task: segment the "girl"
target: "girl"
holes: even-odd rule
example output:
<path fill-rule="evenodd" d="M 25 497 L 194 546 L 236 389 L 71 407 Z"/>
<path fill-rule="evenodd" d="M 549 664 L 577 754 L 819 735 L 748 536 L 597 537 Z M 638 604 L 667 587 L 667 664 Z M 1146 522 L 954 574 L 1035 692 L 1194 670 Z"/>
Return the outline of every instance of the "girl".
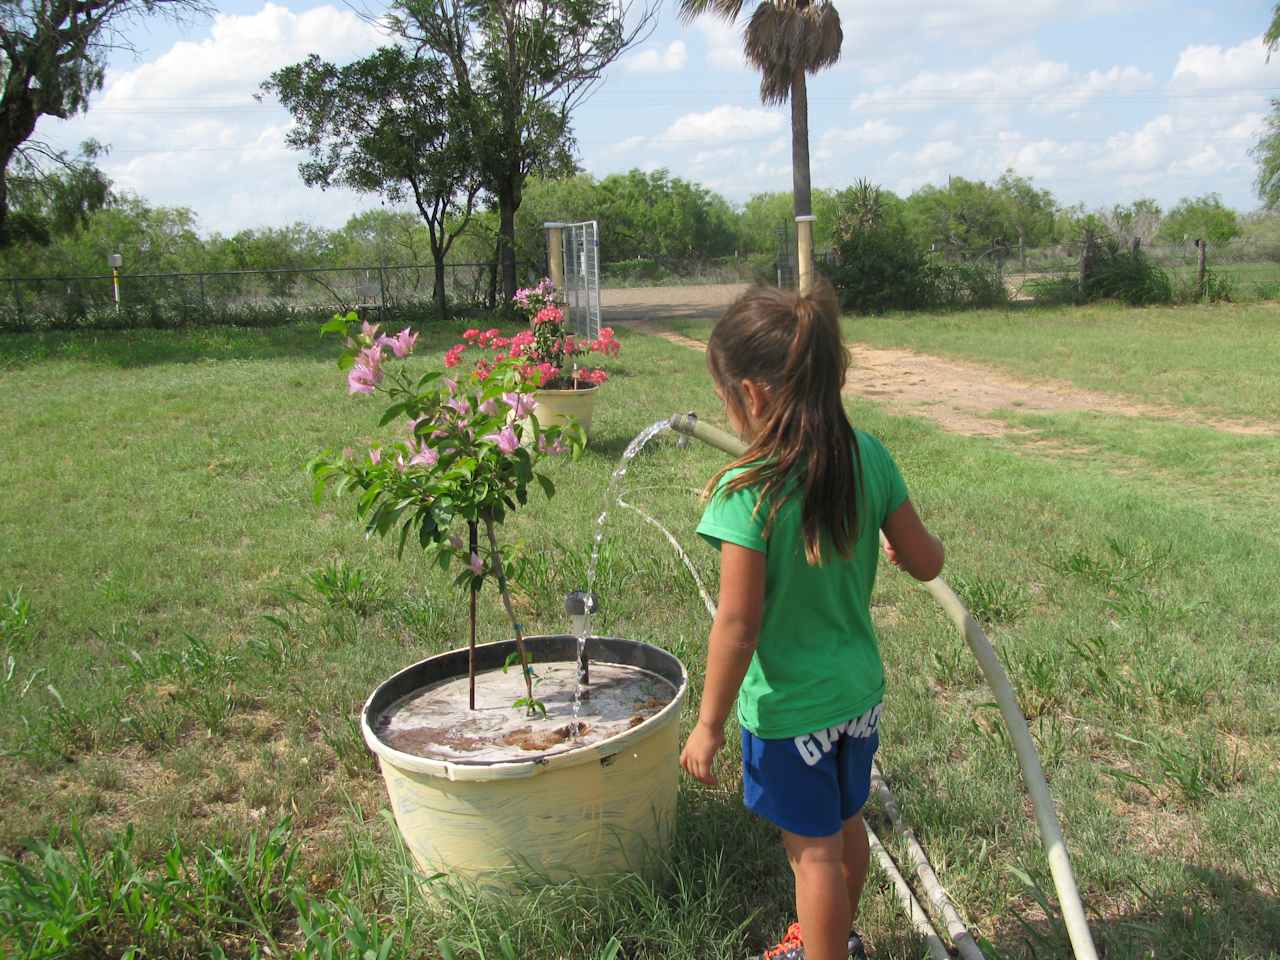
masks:
<path fill-rule="evenodd" d="M 851 932 L 867 870 L 870 850 L 860 811 L 868 796 L 872 759 L 877 747 L 884 673 L 870 616 L 870 597 L 876 576 L 878 531 L 885 532 L 887 559 L 920 580 L 934 579 L 943 567 L 943 547 L 918 518 L 896 465 L 880 441 L 851 427 L 840 398 L 850 358 L 839 333 L 836 293 L 822 280 L 811 295 L 754 287 L 733 304 L 712 330 L 707 363 L 731 425 L 750 446 L 746 454 L 713 477 L 698 532 L 721 551 L 720 603 L 711 632 L 700 716 L 681 753 L 681 766 L 697 780 L 714 785 L 713 759 L 724 742 L 723 725 L 736 698 L 742 741 L 745 806 L 778 826 L 795 877 L 797 920 L 781 944 L 763 953 L 770 960 L 836 960 L 863 955 L 860 937 Z"/>

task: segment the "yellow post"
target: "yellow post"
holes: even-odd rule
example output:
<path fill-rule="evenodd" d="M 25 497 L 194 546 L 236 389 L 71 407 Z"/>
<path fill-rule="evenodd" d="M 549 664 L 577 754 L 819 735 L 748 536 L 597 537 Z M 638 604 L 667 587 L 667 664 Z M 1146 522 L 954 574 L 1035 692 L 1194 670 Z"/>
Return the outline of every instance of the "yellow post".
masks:
<path fill-rule="evenodd" d="M 813 255 L 812 226 L 816 219 L 813 215 L 796 216 L 797 234 L 798 288 L 801 294 L 807 294 L 812 291 L 813 281 Z"/>
<path fill-rule="evenodd" d="M 564 280 L 563 263 L 564 259 L 563 250 L 562 223 L 545 223 L 543 227 L 547 230 L 548 242 L 548 261 L 549 275 L 555 286 L 558 295 L 562 291 Z"/>

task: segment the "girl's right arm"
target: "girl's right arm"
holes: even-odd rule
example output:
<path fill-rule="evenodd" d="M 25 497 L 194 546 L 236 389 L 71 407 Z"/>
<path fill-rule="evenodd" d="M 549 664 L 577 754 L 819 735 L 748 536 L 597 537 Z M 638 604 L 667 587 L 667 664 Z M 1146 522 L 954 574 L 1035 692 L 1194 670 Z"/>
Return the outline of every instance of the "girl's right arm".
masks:
<path fill-rule="evenodd" d="M 917 514 L 911 502 L 908 498 L 901 506 L 887 517 L 882 528 L 887 542 L 883 546 L 887 559 L 920 581 L 931 581 L 940 574 L 944 561 L 944 550 L 941 541 L 927 530 Z"/>

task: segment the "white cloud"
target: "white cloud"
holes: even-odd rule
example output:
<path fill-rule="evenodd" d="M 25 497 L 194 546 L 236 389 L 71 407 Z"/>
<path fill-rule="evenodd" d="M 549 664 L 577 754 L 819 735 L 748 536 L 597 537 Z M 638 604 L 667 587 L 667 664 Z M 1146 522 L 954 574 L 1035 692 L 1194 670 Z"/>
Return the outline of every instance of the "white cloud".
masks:
<path fill-rule="evenodd" d="M 1114 11 L 1114 3 L 1109 0 L 914 0 L 896 0 L 892 3 L 866 3 L 859 0 L 835 0 L 842 19 L 846 50 L 858 49 L 874 51 L 919 46 L 921 39 L 945 41 L 948 45 L 993 46 L 1014 38 L 1027 36 L 1042 24 L 1050 22 L 1071 22 Z M 1142 0 L 1130 0 L 1129 8 L 1147 4 Z"/>
<path fill-rule="evenodd" d="M 627 72 L 653 73 L 676 72 L 684 69 L 688 60 L 686 44 L 680 39 L 669 44 L 665 50 L 650 49 L 642 51 L 623 60 L 621 66 Z"/>
<path fill-rule="evenodd" d="M 814 159 L 821 161 L 831 160 L 852 150 L 871 145 L 882 145 L 895 142 L 907 134 L 905 127 L 896 126 L 879 119 L 869 119 L 857 127 L 851 128 L 838 128 L 825 131 L 818 141 L 814 153 Z"/>
<path fill-rule="evenodd" d="M 923 111 L 942 107 L 968 106 L 987 111 L 1001 111 L 1014 104 L 1060 111 L 1076 109 L 1089 100 L 1100 95 L 1132 92 L 1154 85 L 1153 76 L 1132 66 L 1117 66 L 1105 71 L 1091 71 L 1087 74 L 1074 74 L 1065 63 L 1047 60 L 1026 62 L 996 62 L 969 70 L 948 72 L 922 71 L 906 82 L 895 86 L 884 86 L 855 98 L 851 107 L 856 111 L 873 112 Z"/>
<path fill-rule="evenodd" d="M 725 21 L 719 18 L 705 15 L 695 20 L 695 26 L 703 36 L 706 46 L 707 62 L 718 70 L 747 70 L 748 66 L 743 53 L 743 42 L 742 27 Z"/>
<path fill-rule="evenodd" d="M 656 141 L 666 144 L 720 144 L 761 138 L 779 132 L 788 124 L 782 113 L 758 108 L 747 108 L 723 104 L 705 113 L 691 113 L 678 118 Z"/>
<path fill-rule="evenodd" d="M 1182 50 L 1173 71 L 1171 87 L 1179 91 L 1198 91 L 1247 87 L 1271 87 L 1275 85 L 1276 66 L 1267 64 L 1265 45 L 1260 37 L 1248 40 L 1234 47 L 1226 48 L 1215 45 L 1193 45 Z"/>
<path fill-rule="evenodd" d="M 148 63 L 108 71 L 103 92 L 93 99 L 89 112 L 71 120 L 42 124 L 38 135 L 64 147 L 92 137 L 112 146 L 101 166 L 120 188 L 140 193 L 154 204 L 193 207 L 203 229 L 227 231 L 254 225 L 304 219 L 327 225 L 340 224 L 348 215 L 377 201 L 345 191 L 318 191 L 303 186 L 295 168 L 302 156 L 283 144 L 289 114 L 269 100 L 259 104 L 251 98 L 273 70 L 314 54 L 344 63 L 388 42 L 385 34 L 348 10 L 325 5 L 298 12 L 267 2 L 258 13 L 242 16 L 216 15 L 205 38 L 180 41 Z"/>

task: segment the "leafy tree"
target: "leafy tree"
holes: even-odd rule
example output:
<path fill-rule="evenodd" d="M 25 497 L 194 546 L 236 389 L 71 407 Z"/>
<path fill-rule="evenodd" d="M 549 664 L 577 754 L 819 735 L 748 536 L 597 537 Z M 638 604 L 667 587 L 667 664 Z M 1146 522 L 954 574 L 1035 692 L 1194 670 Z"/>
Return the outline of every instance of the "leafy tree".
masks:
<path fill-rule="evenodd" d="M 1242 234 L 1242 228 L 1238 213 L 1225 205 L 1219 194 L 1212 193 L 1196 198 L 1184 198 L 1166 215 L 1159 232 L 1161 238 L 1170 242 L 1182 242 L 1197 238 L 1205 239 L 1214 244 L 1222 244 Z"/>
<path fill-rule="evenodd" d="M 73 159 L 64 152 L 50 150 L 42 144 L 30 143 L 15 155 L 8 173 L 8 210 L 7 227 L 10 244 L 31 244 L 45 246 L 58 236 L 67 234 L 84 225 L 92 212 L 106 206 L 111 198 L 111 182 L 93 161 L 104 149 L 95 142 L 89 141 L 81 145 L 81 158 Z M 31 157 L 38 154 L 50 163 L 38 165 Z"/>
<path fill-rule="evenodd" d="M 1136 238 L 1145 243 L 1150 243 L 1159 232 L 1163 218 L 1163 212 L 1157 201 L 1151 198 L 1141 198 L 1127 205 L 1117 204 L 1101 216 L 1109 232 L 1118 239 L 1127 244 Z"/>
<path fill-rule="evenodd" d="M 738 251 L 745 254 L 773 254 L 777 247 L 777 233 L 779 226 L 792 224 L 794 216 L 793 194 L 784 192 L 755 194 L 747 201 L 738 217 Z M 833 245 L 833 235 L 837 214 L 837 194 L 832 190 L 816 189 L 811 192 L 811 207 L 818 220 L 814 223 L 814 245 L 817 250 L 827 249 Z"/>
<path fill-rule="evenodd" d="M 1007 226 L 1012 228 L 1017 240 L 1023 247 L 1040 245 L 1049 242 L 1053 237 L 1054 220 L 1057 204 L 1050 190 L 1035 188 L 1030 178 L 1019 176 L 1010 168 L 996 181 L 995 190 L 1005 201 Z"/>
<path fill-rule="evenodd" d="M 45 163 L 51 159 L 65 172 L 65 158 L 32 138 L 41 117 L 69 118 L 87 109 L 90 94 L 102 88 L 107 54 L 125 43 L 118 31 L 123 22 L 144 14 L 162 13 L 180 17 L 209 10 L 204 0 L 6 0 L 0 7 L 0 249 L 19 238 L 9 223 L 9 181 L 11 165 L 18 159 L 17 176 L 28 179 L 45 169 Z M 22 227 L 24 237 L 33 234 L 30 219 Z M 84 177 L 84 170 L 72 176 Z"/>
<path fill-rule="evenodd" d="M 630 259 L 697 260 L 705 258 L 731 255 L 735 248 L 734 216 L 726 200 L 700 185 L 672 177 L 665 168 L 648 173 L 634 169 L 627 173 L 610 175 L 599 182 L 597 190 L 602 250 L 610 260 Z"/>
<path fill-rule="evenodd" d="M 1273 210 L 1280 206 L 1280 99 L 1271 99 L 1271 114 L 1266 118 L 1264 130 L 1258 141 L 1251 150 L 1251 154 L 1258 163 L 1259 169 L 1255 184 L 1256 190 L 1266 209 Z M 1263 37 L 1267 50 L 1267 62 L 1280 44 L 1280 2 L 1273 9 L 1271 21 Z"/>
<path fill-rule="evenodd" d="M 908 198 L 905 211 L 912 233 L 929 245 L 968 260 L 1016 246 L 1018 229 L 1007 197 L 998 189 L 980 181 L 971 181 L 961 177 L 952 177 L 945 188 L 932 185 L 921 187 Z"/>
<path fill-rule="evenodd" d="M 310 158 L 298 167 L 305 183 L 316 187 L 344 186 L 361 192 L 381 194 L 392 202 L 411 200 L 427 225 L 435 272 L 433 296 L 442 317 L 447 317 L 445 257 L 471 215 L 481 183 L 462 103 L 447 93 L 448 62 L 426 50 L 415 54 L 398 45 L 380 48 L 367 58 L 339 68 L 312 55 L 304 61 L 276 71 L 262 89 L 276 95 L 297 121 L 285 139 L 292 148 L 308 151 Z"/>
<path fill-rule="evenodd" d="M 810 173 L 806 73 L 815 73 L 834 64 L 839 57 L 843 37 L 838 10 L 827 0 L 762 0 L 756 6 L 744 33 L 744 52 L 749 62 L 761 71 L 760 98 L 767 105 L 791 102 L 793 189 L 793 210 L 796 217 L 812 214 Z M 711 14 L 732 23 L 742 12 L 745 0 L 680 0 L 680 16 L 686 23 L 703 14 Z"/>
<path fill-rule="evenodd" d="M 570 117 L 573 110 L 595 88 L 607 67 L 631 46 L 648 35 L 656 17 L 656 6 L 636 6 L 628 0 L 398 0 L 388 20 L 393 29 L 416 49 L 430 51 L 444 59 L 448 69 L 440 95 L 455 99 L 465 118 L 476 163 L 485 188 L 496 198 L 498 207 L 502 290 L 508 303 L 516 288 L 515 217 L 521 205 L 526 178 L 533 174 L 554 175 L 572 170 Z"/>

